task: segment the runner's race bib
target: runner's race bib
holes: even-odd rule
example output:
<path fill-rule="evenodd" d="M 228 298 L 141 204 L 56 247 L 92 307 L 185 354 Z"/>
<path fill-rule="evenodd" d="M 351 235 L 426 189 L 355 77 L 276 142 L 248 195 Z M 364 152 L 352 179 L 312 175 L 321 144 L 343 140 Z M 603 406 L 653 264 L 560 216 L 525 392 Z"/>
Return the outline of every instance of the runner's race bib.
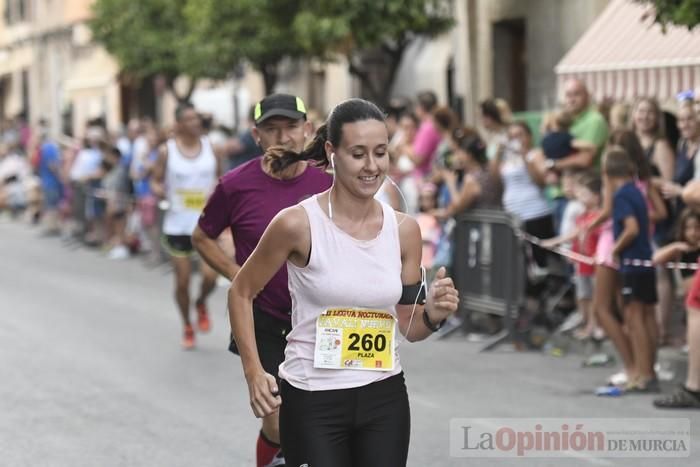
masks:
<path fill-rule="evenodd" d="M 314 356 L 314 368 L 349 369 L 379 371 L 390 371 L 394 369 L 394 343 L 396 324 L 394 316 L 386 311 L 357 308 L 329 308 L 318 317 L 316 324 L 316 340 Z"/>
<path fill-rule="evenodd" d="M 204 207 L 206 203 L 206 196 L 205 192 L 197 190 L 178 190 L 177 193 L 181 200 L 182 201 L 182 205 L 185 209 L 201 211 Z"/>

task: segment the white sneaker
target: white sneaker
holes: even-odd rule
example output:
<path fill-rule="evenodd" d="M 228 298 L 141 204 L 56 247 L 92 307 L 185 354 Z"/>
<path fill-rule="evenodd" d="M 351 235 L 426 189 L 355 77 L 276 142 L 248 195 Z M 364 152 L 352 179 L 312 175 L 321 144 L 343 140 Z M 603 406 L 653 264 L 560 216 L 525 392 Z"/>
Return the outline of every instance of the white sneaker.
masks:
<path fill-rule="evenodd" d="M 608 379 L 608 383 L 615 386 L 623 386 L 627 384 L 628 380 L 627 374 L 623 371 L 611 375 Z"/>
<path fill-rule="evenodd" d="M 107 256 L 108 259 L 117 260 L 121 260 L 129 258 L 130 254 L 128 248 L 123 245 L 119 245 L 112 248 L 109 252 Z"/>

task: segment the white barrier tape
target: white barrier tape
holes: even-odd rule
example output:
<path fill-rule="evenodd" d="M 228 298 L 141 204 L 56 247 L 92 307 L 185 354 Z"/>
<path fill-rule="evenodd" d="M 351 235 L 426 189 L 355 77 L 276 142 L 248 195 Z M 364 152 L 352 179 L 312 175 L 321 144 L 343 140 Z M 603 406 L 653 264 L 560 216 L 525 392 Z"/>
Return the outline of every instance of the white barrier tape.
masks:
<path fill-rule="evenodd" d="M 528 242 L 572 260 L 578 262 L 590 265 L 598 264 L 595 258 L 584 255 L 562 247 L 548 247 L 542 245 L 543 240 L 539 238 L 522 231 L 517 232 L 524 240 Z M 696 270 L 700 269 L 700 263 L 672 262 L 668 262 L 663 265 L 666 269 L 691 270 Z M 654 268 L 659 266 L 650 260 L 632 259 L 625 259 L 622 264 L 640 267 Z"/>
<path fill-rule="evenodd" d="M 664 267 L 671 269 L 688 270 L 696 270 L 700 269 L 700 263 L 673 262 L 668 262 L 664 264 Z M 641 267 L 656 267 L 657 265 L 650 260 L 629 259 L 622 262 L 626 265 L 629 265 Z"/>
<path fill-rule="evenodd" d="M 596 263 L 595 259 L 562 247 L 547 247 L 542 245 L 542 239 L 538 238 L 520 230 L 519 235 L 525 240 L 542 248 L 553 252 L 577 262 L 590 265 L 595 265 Z"/>

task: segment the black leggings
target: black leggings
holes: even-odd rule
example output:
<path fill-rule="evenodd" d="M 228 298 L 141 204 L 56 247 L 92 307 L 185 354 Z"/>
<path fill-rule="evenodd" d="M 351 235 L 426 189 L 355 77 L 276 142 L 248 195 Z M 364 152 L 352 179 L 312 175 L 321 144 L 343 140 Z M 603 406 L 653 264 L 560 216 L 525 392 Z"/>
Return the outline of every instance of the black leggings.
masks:
<path fill-rule="evenodd" d="M 321 391 L 306 391 L 295 388 L 282 379 L 281 385 L 280 434 L 286 465 L 297 467 L 306 464 L 311 467 L 404 467 L 407 461 L 410 433 L 410 410 L 403 372 L 381 381 L 357 388 Z"/>

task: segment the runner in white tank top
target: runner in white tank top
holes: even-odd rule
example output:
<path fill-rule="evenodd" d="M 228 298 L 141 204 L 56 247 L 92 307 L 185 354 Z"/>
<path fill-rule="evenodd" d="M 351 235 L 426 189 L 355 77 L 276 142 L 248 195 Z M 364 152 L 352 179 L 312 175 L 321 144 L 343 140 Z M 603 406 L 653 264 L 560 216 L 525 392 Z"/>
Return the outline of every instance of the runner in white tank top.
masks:
<path fill-rule="evenodd" d="M 184 325 L 183 348 L 190 349 L 194 348 L 194 330 L 190 322 L 190 298 L 189 293 L 191 266 L 190 256 L 194 251 L 191 240 L 191 236 L 203 208 L 217 181 L 221 165 L 209 141 L 202 133 L 200 117 L 191 104 L 181 104 L 176 111 L 176 135 L 160 147 L 151 182 L 152 191 L 158 197 L 167 199 L 169 207 L 165 215 L 163 227 L 163 245 L 171 256 L 175 274 L 176 300 Z M 216 284 L 217 273 L 203 261 L 201 267 L 202 282 L 195 302 L 198 318 L 198 327 L 201 332 L 209 332 L 210 326 L 205 300 L 214 288 Z"/>
<path fill-rule="evenodd" d="M 333 166 L 335 175 L 333 188 L 283 211 L 270 223 L 258 245 L 234 279 L 229 295 L 229 315 L 248 384 L 252 408 L 258 418 L 280 410 L 281 442 L 287 465 L 390 467 L 406 465 L 410 430 L 408 398 L 396 347 L 404 340 L 415 341 L 428 337 L 458 307 L 458 293 L 442 268 L 432 283 L 425 302 L 420 300 L 421 280 L 420 261 L 422 250 L 420 231 L 416 221 L 373 199 L 389 168 L 388 136 L 383 113 L 373 104 L 357 98 L 342 102 L 332 111 L 325 125 L 319 128 L 313 142 L 300 155 L 281 150 L 269 155 L 277 158 L 276 171 L 301 158 Z M 255 343 L 252 310 L 253 297 L 286 261 L 288 266 L 290 293 L 292 297 L 292 329 L 280 371 L 281 389 L 274 378 L 263 370 Z"/>
<path fill-rule="evenodd" d="M 193 157 L 183 155 L 175 138 L 169 139 L 166 143 L 168 158 L 166 167 L 165 184 L 166 196 L 169 206 L 164 218 L 163 231 L 164 235 L 181 236 L 191 236 L 203 208 L 217 181 L 218 169 L 217 159 L 208 138 L 202 135 L 199 142 L 201 151 Z"/>

